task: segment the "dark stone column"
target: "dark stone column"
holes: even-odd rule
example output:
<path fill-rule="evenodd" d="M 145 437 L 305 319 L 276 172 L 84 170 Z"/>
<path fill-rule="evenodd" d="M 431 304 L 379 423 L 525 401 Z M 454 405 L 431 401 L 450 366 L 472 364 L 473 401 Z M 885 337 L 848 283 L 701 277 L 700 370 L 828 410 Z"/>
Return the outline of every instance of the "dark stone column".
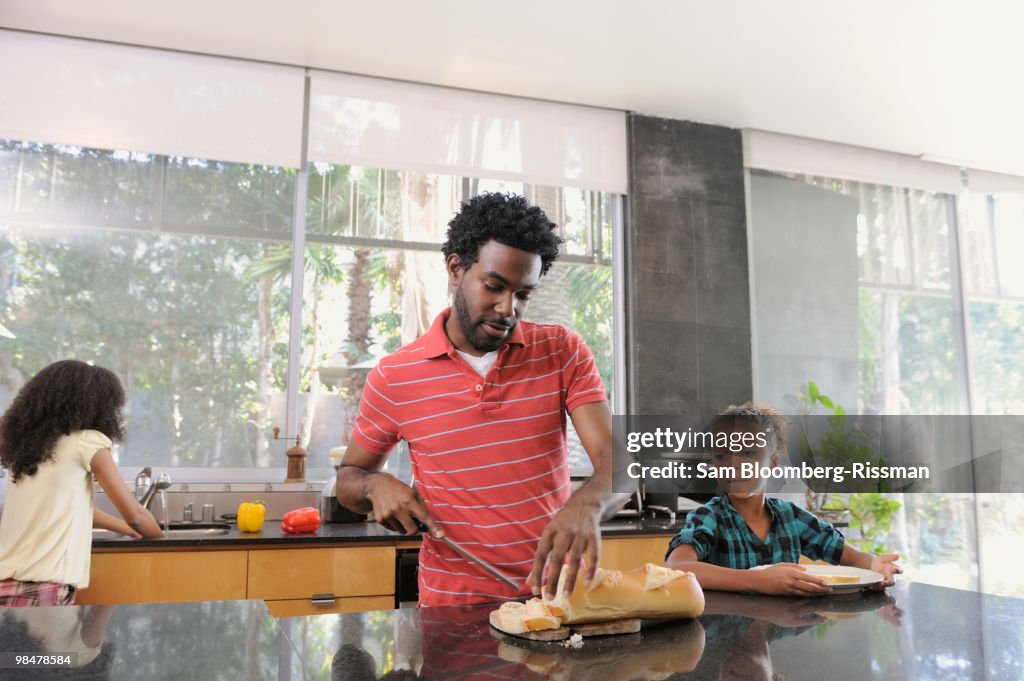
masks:
<path fill-rule="evenodd" d="M 629 160 L 626 248 L 627 397 L 629 413 L 653 415 L 704 415 L 752 398 L 751 328 L 743 158 L 741 131 L 724 127 L 630 114 L 628 118 Z"/>

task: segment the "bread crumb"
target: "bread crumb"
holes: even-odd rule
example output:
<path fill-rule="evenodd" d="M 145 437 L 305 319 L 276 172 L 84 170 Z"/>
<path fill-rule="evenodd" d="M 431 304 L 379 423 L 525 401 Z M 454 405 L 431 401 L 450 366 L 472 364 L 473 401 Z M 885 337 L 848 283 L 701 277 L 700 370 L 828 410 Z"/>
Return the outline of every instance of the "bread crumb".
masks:
<path fill-rule="evenodd" d="M 583 638 L 580 634 L 576 633 L 565 640 L 562 645 L 567 648 L 580 649 L 583 645 Z"/>

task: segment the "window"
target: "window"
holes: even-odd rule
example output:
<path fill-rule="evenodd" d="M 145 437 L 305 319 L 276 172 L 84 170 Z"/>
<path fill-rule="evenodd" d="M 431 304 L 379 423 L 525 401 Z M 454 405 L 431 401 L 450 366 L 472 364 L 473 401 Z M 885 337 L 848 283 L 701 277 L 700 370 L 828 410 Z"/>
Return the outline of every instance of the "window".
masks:
<path fill-rule="evenodd" d="M 78 357 L 109 367 L 121 377 L 128 393 L 128 439 L 117 451 L 121 466 L 224 467 L 283 467 L 283 444 L 270 441 L 273 426 L 285 427 L 295 171 L 283 168 L 5 140 L 0 145 L 0 318 L 16 337 L 0 339 L 0 410 L 31 375 L 57 358 Z M 519 192 L 541 205 L 560 226 L 566 241 L 565 256 L 548 275 L 528 311 L 529 319 L 565 323 L 580 332 L 594 351 L 607 387 L 611 390 L 611 231 L 619 196 L 592 191 L 328 164 L 311 165 L 308 198 L 298 401 L 311 470 L 328 468 L 330 448 L 346 445 L 364 379 L 379 358 L 422 333 L 448 302 L 441 246 L 449 219 L 466 196 L 486 190 Z M 590 465 L 578 440 L 573 441 L 571 463 L 579 469 Z M 397 473 L 408 473 L 408 457 L 397 456 L 390 464 Z"/>
<path fill-rule="evenodd" d="M 265 264 L 278 255 L 290 260 L 290 205 L 295 176 L 284 169 L 123 152 L 0 141 L 0 275 L 0 317 L 16 338 L 2 340 L 0 406 L 5 407 L 21 385 L 39 369 L 60 358 L 77 357 L 108 367 L 120 377 L 127 391 L 128 438 L 118 451 L 120 465 L 249 467 L 272 465 L 266 432 L 280 418 L 287 354 L 289 286 L 286 279 L 275 279 Z"/>
<path fill-rule="evenodd" d="M 197 469 L 197 479 L 278 479 L 242 469 L 283 468 L 287 443 L 302 428 L 310 480 L 326 475 L 329 449 L 345 444 L 362 377 L 376 359 L 413 337 L 446 304 L 439 249 L 448 221 L 462 199 L 487 190 L 518 191 L 543 207 L 562 228 L 566 254 L 531 311 L 532 319 L 570 322 L 590 342 L 611 388 L 611 237 L 626 186 L 626 129 L 624 112 L 335 73 L 307 68 L 0 30 L 0 77 L 9 91 L 0 136 L 0 410 L 30 375 L 59 358 L 78 357 L 106 365 L 120 375 L 129 394 L 129 436 L 117 455 L 122 466 L 154 465 Z M 282 441 L 271 441 L 272 426 L 281 427 Z"/>
<path fill-rule="evenodd" d="M 969 346 L 972 356 L 972 390 L 973 412 L 983 414 L 1024 414 L 1024 272 L 1017 261 L 1024 247 L 1024 194 L 970 195 L 965 198 L 966 210 L 964 234 L 966 266 L 965 271 L 965 296 L 969 313 Z"/>
<path fill-rule="evenodd" d="M 1024 281 L 1014 259 L 1024 226 L 1024 193 L 950 193 L 796 173 L 784 174 L 750 171 L 757 398 L 793 410 L 791 398 L 810 380 L 851 413 L 895 415 L 1024 414 L 1024 335 Z M 903 555 L 904 568 L 918 581 L 1019 596 L 1024 593 L 1013 576 L 1018 556 L 1005 548 L 1019 539 L 1024 523 L 1021 494 L 938 491 L 890 495 L 901 504 L 882 543 Z M 859 533 L 854 529 L 846 534 L 856 542 Z"/>
<path fill-rule="evenodd" d="M 788 359 L 785 372 L 773 373 L 773 359 L 762 356 L 759 392 L 782 406 L 810 379 L 828 394 L 840 397 L 839 402 L 852 414 L 953 414 L 967 411 L 962 383 L 950 265 L 950 196 L 939 193 L 812 176 L 782 176 L 751 172 L 757 330 L 760 356 L 774 351 Z M 800 250 L 772 249 L 770 244 L 801 242 Z M 799 265 L 797 273 L 779 267 Z M 820 314 L 806 315 L 808 309 L 820 310 Z"/>
<path fill-rule="evenodd" d="M 463 200 L 482 191 L 504 191 L 522 194 L 545 210 L 566 239 L 565 252 L 531 298 L 526 317 L 532 321 L 561 323 L 581 333 L 594 353 L 608 391 L 612 386 L 612 298 L 610 237 L 617 196 L 579 189 L 534 186 L 510 181 L 482 180 L 410 171 L 395 171 L 319 163 L 312 168 L 307 209 L 307 260 L 300 398 L 301 419 L 312 426 L 312 466 L 326 466 L 329 449 L 346 445 L 357 413 L 359 397 L 367 374 L 380 358 L 421 335 L 449 303 L 444 258 L 440 251 L 449 221 Z M 570 426 L 570 465 L 577 469 L 590 468 L 590 462 Z M 399 455 L 390 457 L 387 470 L 405 479 L 411 474 L 404 444 Z"/>
<path fill-rule="evenodd" d="M 971 357 L 971 394 L 974 413 L 995 415 L 1024 415 L 1024 272 L 1017 261 L 1024 243 L 1024 191 L 988 194 L 968 192 L 962 199 L 965 271 L 964 283 L 968 322 L 968 345 Z M 1024 596 L 1024 589 L 1019 578 L 1020 551 L 1017 547 L 1024 532 L 1024 495 L 1017 493 L 976 494 L 975 509 L 977 516 L 979 553 L 986 559 L 980 561 L 980 579 L 986 591 L 1019 597 Z"/>

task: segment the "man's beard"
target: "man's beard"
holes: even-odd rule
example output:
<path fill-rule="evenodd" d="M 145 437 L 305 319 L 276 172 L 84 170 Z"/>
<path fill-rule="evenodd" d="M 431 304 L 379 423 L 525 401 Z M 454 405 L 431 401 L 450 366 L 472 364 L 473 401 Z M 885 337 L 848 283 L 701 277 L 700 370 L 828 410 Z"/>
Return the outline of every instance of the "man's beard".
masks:
<path fill-rule="evenodd" d="M 487 320 L 481 318 L 474 322 L 470 317 L 468 306 L 460 286 L 456 287 L 453 296 L 453 308 L 463 335 L 475 350 L 486 353 L 498 350 L 506 341 L 518 323 L 518 322 L 500 317 L 489 321 L 508 326 L 508 332 L 500 338 L 489 335 L 480 328 Z"/>

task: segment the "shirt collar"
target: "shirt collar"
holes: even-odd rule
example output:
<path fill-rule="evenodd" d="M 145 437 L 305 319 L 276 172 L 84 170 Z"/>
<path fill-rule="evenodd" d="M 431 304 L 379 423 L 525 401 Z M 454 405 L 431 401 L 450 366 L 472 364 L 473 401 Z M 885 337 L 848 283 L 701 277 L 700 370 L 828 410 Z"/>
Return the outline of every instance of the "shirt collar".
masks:
<path fill-rule="evenodd" d="M 778 500 L 765 495 L 764 500 L 764 505 L 773 519 L 774 520 L 780 520 L 780 511 L 778 505 Z M 730 510 L 730 512 L 738 514 L 738 512 L 732 504 L 727 493 L 720 496 L 724 507 Z"/>
<path fill-rule="evenodd" d="M 781 520 L 781 513 L 778 500 L 767 496 L 765 496 L 765 505 L 775 521 Z"/>
<path fill-rule="evenodd" d="M 435 318 L 424 337 L 424 346 L 425 356 L 430 359 L 446 356 L 454 356 L 456 351 L 445 330 L 445 325 L 452 312 L 452 308 L 448 307 Z M 525 338 L 521 323 L 517 324 L 511 335 L 505 345 L 525 345 Z"/>

